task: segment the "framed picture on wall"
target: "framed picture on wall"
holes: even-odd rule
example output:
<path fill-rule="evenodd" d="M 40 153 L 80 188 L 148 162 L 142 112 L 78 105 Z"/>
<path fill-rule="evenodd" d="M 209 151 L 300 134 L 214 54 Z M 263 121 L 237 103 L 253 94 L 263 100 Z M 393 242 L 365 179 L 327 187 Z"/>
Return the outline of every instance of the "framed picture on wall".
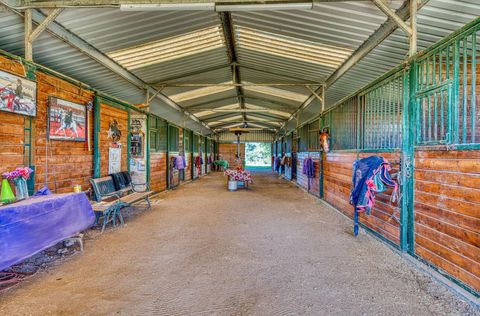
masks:
<path fill-rule="evenodd" d="M 50 96 L 49 101 L 48 137 L 52 140 L 86 141 L 86 117 L 87 113 L 85 105 L 75 103 Z"/>
<path fill-rule="evenodd" d="M 37 86 L 35 82 L 20 77 L 0 70 L 0 111 L 10 112 L 28 116 L 36 116 L 36 92 Z"/>

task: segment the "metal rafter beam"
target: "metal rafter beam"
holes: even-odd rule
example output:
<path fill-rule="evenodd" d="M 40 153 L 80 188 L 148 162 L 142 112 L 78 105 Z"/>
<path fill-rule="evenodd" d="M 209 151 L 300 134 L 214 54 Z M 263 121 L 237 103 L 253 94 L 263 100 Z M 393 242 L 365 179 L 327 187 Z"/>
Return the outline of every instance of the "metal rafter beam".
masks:
<path fill-rule="evenodd" d="M 348 59 L 331 75 L 327 79 L 325 83 L 327 89 L 363 58 L 382 42 L 398 28 L 398 25 L 393 20 L 389 19 L 379 27 Z M 409 0 L 406 0 L 404 4 L 395 12 L 397 16 L 404 20 L 408 20 L 410 17 L 410 9 Z M 430 0 L 425 0 L 417 2 L 417 10 L 420 9 L 427 4 Z"/>
<path fill-rule="evenodd" d="M 312 84 L 308 83 L 170 83 L 166 82 L 160 83 L 155 84 L 157 85 L 165 87 L 236 87 L 259 86 L 283 87 L 307 87 L 309 90 Z"/>
<path fill-rule="evenodd" d="M 1 0 L 6 4 L 17 9 L 34 8 L 46 8 L 69 7 L 67 8 L 76 7 L 119 7 L 120 5 L 137 4 L 170 4 L 174 3 L 179 4 L 204 3 L 211 3 L 216 1 L 206 0 L 145 0 L 74 0 L 76 1 L 68 0 L 48 0 L 42 1 L 20 0 Z M 299 1 L 270 0 L 260 2 L 263 4 L 284 3 L 289 2 L 294 3 Z M 239 0 L 234 2 L 237 4 L 258 4 L 259 0 Z M 364 0 L 313 0 L 313 2 L 333 2 L 356 1 L 366 1 Z"/>
<path fill-rule="evenodd" d="M 226 64 L 218 66 L 217 66 L 191 72 L 174 76 L 169 77 L 162 80 L 163 81 L 152 82 L 148 83 L 149 85 L 156 86 L 163 86 L 168 82 L 192 76 L 197 75 L 203 74 L 208 72 L 218 70 L 224 68 L 230 67 L 230 65 Z"/>
<path fill-rule="evenodd" d="M 274 72 L 263 67 L 257 66 L 254 67 L 248 66 L 244 64 L 238 64 L 239 67 L 242 68 L 267 74 L 269 75 L 287 78 L 298 81 L 302 80 L 297 77 L 291 76 L 286 74 L 282 74 Z M 306 82 L 310 85 L 321 85 L 321 83 L 316 81 L 304 80 Z"/>
<path fill-rule="evenodd" d="M 230 12 L 219 12 L 218 14 L 222 24 L 223 34 L 232 71 L 232 82 L 236 84 L 241 84 L 241 79 L 240 72 L 237 66 L 237 57 L 235 40 L 234 27 L 232 19 Z M 244 95 L 243 90 L 241 86 L 236 86 L 236 92 L 238 101 L 241 108 L 245 108 L 245 102 L 243 96 Z M 245 121 L 247 118 L 245 113 L 243 113 L 242 116 Z"/>
<path fill-rule="evenodd" d="M 218 114 L 212 114 L 207 116 L 201 119 L 205 122 L 211 122 L 217 120 L 221 120 L 227 118 L 238 116 L 238 114 L 232 113 L 220 114 L 216 113 Z"/>
<path fill-rule="evenodd" d="M 383 1 L 385 0 L 371 0 L 378 8 L 392 20 L 397 24 L 397 26 L 401 28 L 409 37 L 412 36 L 412 30 L 396 12 L 391 8 L 390 8 L 388 4 Z"/>
<path fill-rule="evenodd" d="M 29 38 L 32 42 L 47 28 L 50 23 L 54 21 L 63 10 L 62 8 L 56 8 L 40 23 L 38 25 L 30 34 Z"/>
<path fill-rule="evenodd" d="M 229 96 L 227 97 L 221 97 L 217 99 L 211 100 L 193 104 L 185 107 L 187 109 L 198 108 L 203 106 L 208 107 L 206 106 L 211 105 L 220 102 L 229 100 L 232 101 L 225 104 L 219 106 L 224 106 L 229 105 L 236 104 L 235 97 L 236 96 Z"/>
<path fill-rule="evenodd" d="M 274 124 L 270 124 L 269 122 L 252 120 L 244 121 L 237 121 L 234 120 L 230 121 L 220 122 L 218 123 L 209 125 L 210 127 L 215 129 L 220 127 L 223 126 L 230 125 L 238 123 L 240 125 L 246 122 L 248 125 L 248 123 L 259 124 L 269 128 L 278 128 L 278 125 Z"/>
<path fill-rule="evenodd" d="M 291 110 L 290 111 L 294 109 L 295 108 L 290 105 L 284 104 L 284 103 L 273 100 L 268 99 L 259 97 L 248 96 L 244 96 L 247 101 L 247 103 L 249 103 L 248 101 L 251 100 L 263 102 L 266 102 L 257 106 L 268 106 L 264 104 L 266 104 L 275 106 L 279 106 L 283 108 L 287 108 Z M 254 105 L 258 105 L 253 102 L 252 103 Z M 277 109 L 275 108 L 271 107 L 273 108 L 271 109 Z"/>
<path fill-rule="evenodd" d="M 111 59 L 96 48 L 75 34 L 71 32 L 56 22 L 52 22 L 47 25 L 46 29 L 49 33 L 77 49 L 87 56 L 93 59 L 103 66 L 109 69 L 114 73 L 120 76 L 141 90 L 146 91 L 148 90 L 150 93 L 155 94 L 157 90 L 153 88 Z M 206 128 L 210 128 L 208 126 L 165 95 L 160 93 L 155 97 L 173 108 L 189 116 L 194 121 L 201 124 Z M 28 11 L 31 11 L 31 20 L 39 25 L 47 16 L 40 11 L 31 9 L 31 10 L 26 10 L 26 15 Z M 10 7 L 9 8 L 11 11 L 23 17 L 25 17 L 23 13 Z"/>
<path fill-rule="evenodd" d="M 389 18 L 359 47 L 351 55 L 341 66 L 326 79 L 325 83 L 325 87 L 320 87 L 314 92 L 321 93 L 322 89 L 327 89 L 331 86 L 369 53 L 381 43 L 398 28 L 398 24 L 390 18 Z M 419 10 L 429 2 L 430 0 L 406 0 L 402 6 L 394 13 L 404 21 L 410 18 L 411 11 L 416 13 Z M 299 108 L 299 109 L 295 114 L 302 109 L 307 107 L 316 97 L 312 94 Z M 410 1 L 416 4 L 417 6 L 414 10 L 410 10 Z M 281 127 L 283 128 L 294 116 L 293 116 Z M 416 41 L 416 33 L 414 36 Z M 416 20 L 415 16 L 413 20 Z"/>

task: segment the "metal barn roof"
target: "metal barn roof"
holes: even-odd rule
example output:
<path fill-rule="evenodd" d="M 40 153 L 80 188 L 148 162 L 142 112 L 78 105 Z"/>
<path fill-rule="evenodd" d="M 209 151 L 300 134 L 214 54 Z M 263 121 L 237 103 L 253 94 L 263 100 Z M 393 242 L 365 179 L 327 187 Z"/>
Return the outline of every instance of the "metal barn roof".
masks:
<path fill-rule="evenodd" d="M 102 1 L 79 0 L 68 6 L 61 0 L 44 1 L 2 0 L 8 4 L 23 4 L 34 8 L 37 20 L 51 12 L 52 7 L 65 7 L 59 16 L 33 44 L 33 57 L 36 62 L 88 84 L 113 96 L 135 104 L 145 102 L 147 88 L 150 93 L 161 91 L 151 104 L 151 111 L 182 126 L 204 133 L 247 124 L 251 127 L 277 131 L 301 106 L 300 123 L 308 120 L 319 113 L 321 105 L 313 93 L 345 63 L 387 21 L 387 17 L 370 1 L 314 1 L 311 10 L 262 10 L 225 12 L 203 11 L 121 11 L 118 5 L 129 1 L 106 1 L 107 5 L 94 7 Z M 326 108 L 364 86 L 404 60 L 408 53 L 408 40 L 402 30 L 397 29 L 338 79 L 330 83 L 326 91 Z M 424 49 L 480 15 L 480 3 L 476 0 L 424 0 L 418 15 L 418 49 Z M 22 56 L 24 51 L 22 10 L 4 6 L 0 13 L 0 49 Z M 391 0 L 387 2 L 394 11 L 404 6 L 404 0 Z M 294 128 L 297 120 L 290 120 L 286 129 Z"/>

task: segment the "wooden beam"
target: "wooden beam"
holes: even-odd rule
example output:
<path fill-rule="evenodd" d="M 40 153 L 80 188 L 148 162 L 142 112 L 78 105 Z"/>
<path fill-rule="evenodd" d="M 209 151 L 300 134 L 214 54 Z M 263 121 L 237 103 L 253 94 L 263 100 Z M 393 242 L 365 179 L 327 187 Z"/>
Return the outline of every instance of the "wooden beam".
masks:
<path fill-rule="evenodd" d="M 40 23 L 38 25 L 33 32 L 30 33 L 30 41 L 32 42 L 47 28 L 50 23 L 54 21 L 63 10 L 62 8 L 56 8 Z"/>
<path fill-rule="evenodd" d="M 42 1 L 34 0 L 36 1 L 28 0 L 1 0 L 10 6 L 17 9 L 34 8 L 53 8 L 90 7 L 118 7 L 121 5 L 138 4 L 143 2 L 128 0 L 74 0 L 76 1 L 68 0 L 48 0 Z M 216 1 L 206 0 L 177 0 L 173 1 L 169 0 L 146 0 L 142 3 L 155 4 L 170 4 L 174 3 L 179 4 L 204 3 L 211 3 Z M 298 1 L 270 0 L 260 2 L 263 4 L 284 3 L 298 3 Z M 366 1 L 364 0 L 313 0 L 314 3 L 334 2 L 357 1 Z M 237 4 L 258 4 L 259 0 L 239 0 L 234 2 Z"/>
<path fill-rule="evenodd" d="M 223 34 L 227 50 L 227 54 L 231 65 L 232 76 L 232 80 L 234 84 L 241 84 L 241 79 L 240 72 L 237 66 L 237 57 L 235 40 L 234 27 L 232 18 L 230 12 L 219 12 L 218 15 L 222 24 Z M 236 91 L 238 102 L 241 108 L 245 108 L 245 102 L 243 97 L 244 93 L 241 86 L 236 86 Z M 245 113 L 241 113 L 243 118 L 245 121 L 247 118 Z"/>
<path fill-rule="evenodd" d="M 26 9 L 24 15 L 24 48 L 25 52 L 24 52 L 26 60 L 31 61 L 33 60 L 33 55 L 32 42 L 30 39 L 30 35 L 32 31 L 32 9 Z"/>
<path fill-rule="evenodd" d="M 163 86 L 169 82 L 172 81 L 184 78 L 185 77 L 189 77 L 191 76 L 203 74 L 211 71 L 218 70 L 224 68 L 230 67 L 231 66 L 227 64 L 223 64 L 225 65 L 216 66 L 208 68 L 190 72 L 189 73 L 181 74 L 173 76 L 166 78 L 161 81 L 153 82 L 148 83 L 149 85 L 156 86 L 158 85 Z"/>
<path fill-rule="evenodd" d="M 91 45 L 81 38 L 68 30 L 58 23 L 52 22 L 45 28 L 49 33 L 77 49 L 87 56 L 93 59 L 103 66 L 109 69 L 114 73 L 122 77 L 142 91 L 148 90 L 154 94 L 157 90 L 144 82 L 139 78 L 118 64 L 95 47 Z M 206 125 L 193 115 L 162 93 L 160 93 L 155 97 L 178 111 L 186 114 L 194 121 L 208 129 Z M 21 16 L 28 15 L 31 11 L 31 21 L 32 21 L 40 25 L 47 16 L 38 10 L 25 10 L 25 14 L 13 8 L 9 7 L 11 11 Z M 29 30 L 29 35 L 31 32 L 31 27 Z"/>
<path fill-rule="evenodd" d="M 311 86 L 306 85 L 306 87 L 322 104 L 323 102 L 323 97 L 321 97 L 317 94 L 315 90 L 310 87 Z"/>
<path fill-rule="evenodd" d="M 218 87 L 216 86 L 223 87 L 237 87 L 258 86 L 284 87 L 297 87 L 297 86 L 310 88 L 311 83 L 171 83 L 165 82 L 163 83 L 157 83 L 156 85 L 167 87 Z M 235 71 L 232 73 L 234 74 L 233 78 L 235 81 Z"/>
<path fill-rule="evenodd" d="M 398 28 L 398 24 L 396 22 L 389 18 L 386 22 L 381 25 L 364 43 L 358 47 L 346 61 L 334 72 L 329 76 L 325 82 L 325 89 L 327 89 L 331 86 L 361 60 L 389 36 Z M 410 18 L 410 2 L 406 1 L 395 13 L 399 17 L 405 21 Z M 316 97 L 312 94 L 299 108 L 300 109 L 306 108 L 313 100 Z M 416 0 L 417 7 L 415 11 L 419 10 L 429 2 L 429 0 Z M 316 93 L 320 93 L 323 87 L 316 89 Z M 289 122 L 287 121 L 284 125 L 285 125 Z M 289 120 L 293 119 L 292 116 Z"/>
<path fill-rule="evenodd" d="M 397 26 L 401 28 L 409 37 L 412 35 L 412 30 L 404 21 L 401 17 L 397 15 L 395 11 L 389 7 L 387 3 L 386 3 L 382 0 L 372 0 L 373 3 L 384 13 L 397 24 Z"/>
<path fill-rule="evenodd" d="M 348 59 L 331 75 L 325 81 L 327 89 L 335 82 L 339 79 L 349 70 L 382 42 L 399 27 L 392 19 L 388 19 L 385 23 L 380 26 Z M 410 17 L 410 8 L 409 1 L 406 1 L 396 12 L 397 16 L 404 20 L 408 20 Z M 420 9 L 427 4 L 429 0 L 424 0 L 418 3 L 418 9 Z"/>
<path fill-rule="evenodd" d="M 409 57 L 410 57 L 414 56 L 417 52 L 417 16 L 418 4 L 418 0 L 409 0 L 410 2 L 410 27 L 412 31 L 412 33 L 409 39 Z"/>

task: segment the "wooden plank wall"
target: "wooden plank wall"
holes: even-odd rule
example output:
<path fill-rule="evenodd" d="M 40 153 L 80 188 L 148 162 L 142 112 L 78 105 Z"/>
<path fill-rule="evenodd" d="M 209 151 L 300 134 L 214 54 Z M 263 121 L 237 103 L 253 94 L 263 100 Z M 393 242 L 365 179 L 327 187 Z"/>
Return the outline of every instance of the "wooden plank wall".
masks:
<path fill-rule="evenodd" d="M 291 180 L 292 178 L 292 169 L 290 165 L 290 167 L 286 165 L 285 166 L 284 176 L 287 180 Z M 291 153 L 285 153 L 285 156 L 289 158 L 291 158 Z"/>
<path fill-rule="evenodd" d="M 352 152 L 331 152 L 323 156 L 324 184 L 324 199 L 329 203 L 351 218 L 353 218 L 353 206 L 349 204 L 350 192 L 352 184 L 352 166 L 358 154 Z M 392 190 L 390 189 L 383 193 L 377 195 L 375 205 L 371 211 L 370 215 L 361 214 L 359 220 L 369 228 L 377 232 L 396 244 L 399 244 L 400 234 L 400 224 L 394 219 L 400 217 L 399 208 L 389 202 Z M 391 161 L 397 163 L 392 163 L 392 175 L 398 171 L 398 166 L 399 153 L 377 153 L 382 156 Z M 363 159 L 373 154 L 363 153 L 358 156 Z"/>
<path fill-rule="evenodd" d="M 476 291 L 480 291 L 480 151 L 437 151 L 417 150 L 415 157 L 415 253 L 426 260 L 474 288 Z"/>
<path fill-rule="evenodd" d="M 14 170 L 15 168 L 24 166 L 24 127 L 26 117 L 21 115 L 0 111 L 0 174 L 6 172 Z M 24 68 L 20 63 L 11 60 L 4 57 L 0 56 L 0 69 L 19 76 L 24 77 Z"/>
<path fill-rule="evenodd" d="M 85 142 L 81 142 L 58 140 L 47 140 L 48 104 L 48 97 L 52 96 L 76 103 L 86 105 L 90 102 L 93 102 L 93 94 L 91 91 L 83 90 L 76 86 L 55 77 L 41 73 L 37 73 L 37 116 L 35 120 L 35 152 L 34 159 L 36 168 L 35 177 L 35 190 L 47 185 L 52 192 L 60 193 L 73 192 L 73 186 L 79 184 L 84 189 L 90 187 L 89 180 L 93 175 L 93 111 L 89 111 L 89 127 L 88 134 L 90 139 L 91 149 L 89 152 Z M 127 136 L 125 132 L 125 154 L 126 152 L 126 142 Z M 127 166 L 127 162 L 125 158 L 125 166 Z"/>
<path fill-rule="evenodd" d="M 313 159 L 315 170 L 314 178 L 310 179 L 310 188 L 309 193 L 310 193 L 318 197 L 320 197 L 320 154 L 319 152 L 310 152 L 312 153 L 304 152 L 298 152 L 297 155 L 297 176 L 296 180 L 296 184 L 308 191 L 308 180 L 307 176 L 303 172 L 303 164 L 305 159 L 309 156 Z"/>
<path fill-rule="evenodd" d="M 189 181 L 192 180 L 192 174 L 191 170 L 192 160 L 192 153 L 188 151 L 186 151 L 185 154 L 186 167 L 185 172 L 185 181 Z"/>
<path fill-rule="evenodd" d="M 168 159 L 168 168 L 170 168 L 169 170 L 169 181 L 168 186 L 171 187 L 169 188 L 174 187 L 180 184 L 180 174 L 179 170 L 175 169 L 176 168 L 171 168 L 172 158 L 175 157 L 179 157 L 176 159 L 180 159 L 181 158 L 179 154 L 179 152 L 169 152 Z M 173 176 L 170 174 L 173 170 Z M 171 183 L 169 182 L 172 181 Z"/>
<path fill-rule="evenodd" d="M 150 182 L 151 190 L 158 192 L 158 191 L 162 191 L 166 190 L 167 186 L 166 172 L 167 162 L 166 152 L 150 152 Z"/>
<path fill-rule="evenodd" d="M 100 158 L 101 162 L 100 167 L 100 172 L 101 176 L 106 176 L 110 173 L 108 171 L 109 163 L 109 150 L 111 143 L 111 139 L 108 139 L 108 132 L 110 124 L 115 119 L 121 132 L 121 137 L 120 142 L 122 146 L 121 149 L 121 171 L 127 171 L 128 169 L 127 153 L 128 149 L 128 112 L 106 104 L 100 103 L 101 108 L 100 111 L 100 131 L 99 142 Z"/>
<path fill-rule="evenodd" d="M 230 168 L 235 168 L 237 165 L 235 159 L 237 151 L 237 144 L 219 144 L 219 154 L 221 158 L 219 159 L 227 160 Z M 241 142 L 240 147 L 240 153 L 242 161 L 246 160 L 245 159 L 245 144 Z"/>
<path fill-rule="evenodd" d="M 33 118 L 32 145 L 32 159 L 31 164 L 35 166 L 35 190 L 47 185 L 51 191 L 56 193 L 73 192 L 73 185 L 80 184 L 84 188 L 89 188 L 89 179 L 93 174 L 93 151 L 88 151 L 85 142 L 81 142 L 54 140 L 47 141 L 48 103 L 48 97 L 53 96 L 84 105 L 93 100 L 93 94 L 67 82 L 47 74 L 36 72 L 37 90 L 37 116 Z M 28 118 L 24 116 L 0 111 L 0 145 L 2 149 L 0 153 L 0 173 L 13 170 L 15 168 L 24 166 L 24 150 L 25 136 L 24 127 Z M 25 70 L 19 62 L 0 56 L 0 69 L 20 76 L 24 78 Z M 90 138 L 92 142 L 93 117 L 91 112 L 89 118 L 91 123 L 89 131 Z"/>

